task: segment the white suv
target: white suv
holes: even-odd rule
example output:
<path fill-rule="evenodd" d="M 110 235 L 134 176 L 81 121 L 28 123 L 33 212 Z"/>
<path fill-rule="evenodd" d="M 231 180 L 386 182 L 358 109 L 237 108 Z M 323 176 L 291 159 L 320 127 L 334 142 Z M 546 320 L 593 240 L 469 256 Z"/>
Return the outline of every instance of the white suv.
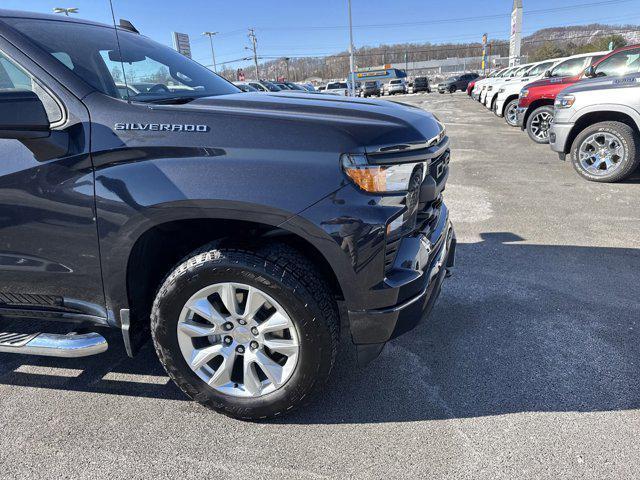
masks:
<path fill-rule="evenodd" d="M 507 123 L 512 126 L 517 126 L 517 115 L 518 97 L 520 92 L 524 85 L 543 78 L 548 71 L 565 60 L 565 58 L 561 58 L 542 62 L 533 65 L 525 72 L 523 76 L 508 83 L 504 84 L 498 88 L 493 106 L 493 111 L 497 116 L 504 117 Z"/>
<path fill-rule="evenodd" d="M 404 79 L 393 79 L 388 82 L 384 87 L 385 92 L 390 95 L 400 94 L 404 94 L 408 93 L 408 90 L 406 82 Z"/>

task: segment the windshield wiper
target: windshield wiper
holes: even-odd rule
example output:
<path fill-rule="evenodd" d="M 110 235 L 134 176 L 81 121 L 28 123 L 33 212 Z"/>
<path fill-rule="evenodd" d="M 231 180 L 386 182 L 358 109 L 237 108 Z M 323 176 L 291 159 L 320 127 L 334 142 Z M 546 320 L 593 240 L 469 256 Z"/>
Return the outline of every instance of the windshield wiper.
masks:
<path fill-rule="evenodd" d="M 146 103 L 150 103 L 164 105 L 177 105 L 186 104 L 191 102 L 202 97 L 194 96 L 176 96 L 174 97 L 167 97 L 151 99 L 142 99 L 138 100 Z"/>

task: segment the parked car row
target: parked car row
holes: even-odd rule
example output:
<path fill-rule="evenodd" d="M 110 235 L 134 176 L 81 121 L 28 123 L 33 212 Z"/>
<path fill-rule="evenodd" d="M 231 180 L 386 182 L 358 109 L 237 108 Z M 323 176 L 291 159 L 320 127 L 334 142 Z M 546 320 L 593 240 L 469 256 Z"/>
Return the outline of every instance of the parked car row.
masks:
<path fill-rule="evenodd" d="M 609 52 L 589 53 L 507 68 L 494 72 L 484 79 L 477 80 L 467 89 L 467 93 L 497 115 L 504 118 L 507 124 L 524 130 L 535 143 L 549 144 L 562 160 L 569 158 L 577 173 L 587 180 L 599 182 L 614 182 L 624 180 L 634 173 L 640 163 L 640 45 L 632 45 Z"/>
<path fill-rule="evenodd" d="M 244 92 L 282 92 L 289 93 L 293 92 L 300 93 L 316 93 L 316 90 L 312 84 L 300 84 L 286 81 L 282 82 L 262 80 L 252 80 L 248 81 L 244 81 L 234 82 L 234 85 Z"/>

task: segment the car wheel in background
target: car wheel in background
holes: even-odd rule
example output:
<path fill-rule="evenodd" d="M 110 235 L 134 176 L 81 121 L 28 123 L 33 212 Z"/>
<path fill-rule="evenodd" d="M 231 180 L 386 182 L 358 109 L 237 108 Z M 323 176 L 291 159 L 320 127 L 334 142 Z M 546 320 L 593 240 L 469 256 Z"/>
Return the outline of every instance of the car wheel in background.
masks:
<path fill-rule="evenodd" d="M 585 179 L 596 182 L 615 182 L 623 180 L 631 175 L 640 166 L 640 139 L 637 132 L 630 126 L 621 122 L 611 121 L 607 122 L 601 122 L 588 127 L 579 134 L 574 141 L 571 148 L 571 159 L 574 169 Z"/>
<path fill-rule="evenodd" d="M 528 134 L 533 141 L 540 144 L 545 144 L 549 142 L 549 132 L 550 124 L 553 119 L 553 106 L 545 105 L 538 108 L 532 112 L 527 121 L 526 128 Z"/>
<path fill-rule="evenodd" d="M 151 327 L 154 344 L 161 362 L 169 375 L 185 394 L 207 407 L 236 418 L 254 420 L 276 416 L 304 403 L 322 388 L 329 375 L 335 360 L 339 338 L 338 310 L 328 285 L 311 262 L 295 250 L 280 244 L 272 244 L 254 250 L 218 249 L 211 244 L 193 252 L 168 274 L 158 292 L 151 312 Z"/>
<path fill-rule="evenodd" d="M 517 127 L 517 111 L 519 99 L 510 100 L 504 108 L 504 118 L 507 124 L 513 127 Z"/>
<path fill-rule="evenodd" d="M 449 93 L 453 94 L 456 90 L 456 87 L 455 86 L 451 86 L 450 88 L 449 86 Z"/>

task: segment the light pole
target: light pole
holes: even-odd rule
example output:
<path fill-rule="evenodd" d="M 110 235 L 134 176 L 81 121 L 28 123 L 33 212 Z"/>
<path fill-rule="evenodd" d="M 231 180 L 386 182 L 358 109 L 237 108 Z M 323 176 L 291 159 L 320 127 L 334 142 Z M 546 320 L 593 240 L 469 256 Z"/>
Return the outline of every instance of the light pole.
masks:
<path fill-rule="evenodd" d="M 351 0 L 348 0 L 348 7 L 349 27 L 350 43 L 349 41 L 350 64 L 350 73 L 351 81 L 349 85 L 349 95 L 354 96 L 355 83 L 354 62 L 353 39 L 352 11 L 351 10 Z"/>
<path fill-rule="evenodd" d="M 215 32 L 207 31 L 202 33 L 204 34 L 202 35 L 208 36 L 210 40 L 211 53 L 212 57 L 214 72 L 218 73 L 217 72 L 217 68 L 213 44 L 213 39 L 212 41 L 213 36 L 217 35 L 219 32 Z"/>
<path fill-rule="evenodd" d="M 289 66 L 290 59 L 289 57 L 285 57 L 284 59 L 286 66 L 286 74 L 287 78 L 286 79 L 287 81 L 291 81 L 290 75 L 290 71 Z"/>
<path fill-rule="evenodd" d="M 57 7 L 53 9 L 54 13 L 63 14 L 65 14 L 65 16 L 69 16 L 69 14 L 73 14 L 78 13 L 78 8 L 73 7 L 71 8 L 65 8 Z"/>

